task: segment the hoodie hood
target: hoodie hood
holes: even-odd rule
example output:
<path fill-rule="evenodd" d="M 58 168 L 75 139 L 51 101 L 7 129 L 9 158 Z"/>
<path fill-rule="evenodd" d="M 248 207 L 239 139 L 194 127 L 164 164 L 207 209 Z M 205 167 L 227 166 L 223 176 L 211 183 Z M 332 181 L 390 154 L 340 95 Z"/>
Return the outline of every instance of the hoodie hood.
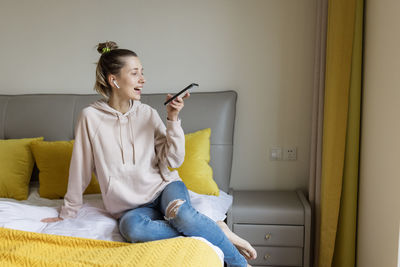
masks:
<path fill-rule="evenodd" d="M 133 163 L 135 166 L 135 151 L 134 136 L 133 132 L 134 130 L 133 126 L 132 119 L 135 115 L 137 107 L 140 105 L 140 101 L 129 100 L 130 104 L 129 110 L 124 114 L 117 110 L 116 110 L 109 105 L 106 99 L 101 99 L 91 104 L 90 106 L 98 110 L 109 114 L 115 117 L 118 122 L 119 128 L 119 142 L 121 153 L 122 159 L 122 163 L 125 164 L 125 147 L 126 143 L 131 144 L 133 149 Z M 121 121 L 126 119 L 127 117 L 128 123 L 128 129 L 129 133 L 128 135 L 129 139 L 125 141 L 122 135 L 122 128 Z"/>
<path fill-rule="evenodd" d="M 127 116 L 136 110 L 136 108 L 140 105 L 140 101 L 137 101 L 129 100 L 130 104 L 130 106 L 129 110 L 125 113 L 124 114 L 117 110 L 116 110 L 109 105 L 106 99 L 101 99 L 91 104 L 90 106 L 98 110 L 106 112 L 112 114 L 116 116 Z"/>

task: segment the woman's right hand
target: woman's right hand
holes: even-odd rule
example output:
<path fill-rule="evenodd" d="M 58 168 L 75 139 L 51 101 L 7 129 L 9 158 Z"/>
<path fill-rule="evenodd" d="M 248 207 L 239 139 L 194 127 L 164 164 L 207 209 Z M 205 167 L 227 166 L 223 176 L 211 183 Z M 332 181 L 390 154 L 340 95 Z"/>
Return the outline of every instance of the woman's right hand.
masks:
<path fill-rule="evenodd" d="M 57 217 L 52 217 L 50 218 L 45 218 L 41 220 L 41 222 L 50 223 L 59 221 L 63 220 L 63 218 Z"/>

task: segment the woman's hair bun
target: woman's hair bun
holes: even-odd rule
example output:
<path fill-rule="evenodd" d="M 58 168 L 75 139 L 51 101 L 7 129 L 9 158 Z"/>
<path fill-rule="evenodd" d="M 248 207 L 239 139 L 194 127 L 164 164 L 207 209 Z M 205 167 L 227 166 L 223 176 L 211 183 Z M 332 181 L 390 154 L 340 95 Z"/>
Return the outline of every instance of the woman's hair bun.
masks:
<path fill-rule="evenodd" d="M 118 49 L 118 44 L 117 46 L 116 42 L 111 41 L 107 41 L 103 43 L 99 43 L 97 46 L 97 51 L 101 54 L 102 54 L 106 51 L 110 51 L 113 50 Z"/>

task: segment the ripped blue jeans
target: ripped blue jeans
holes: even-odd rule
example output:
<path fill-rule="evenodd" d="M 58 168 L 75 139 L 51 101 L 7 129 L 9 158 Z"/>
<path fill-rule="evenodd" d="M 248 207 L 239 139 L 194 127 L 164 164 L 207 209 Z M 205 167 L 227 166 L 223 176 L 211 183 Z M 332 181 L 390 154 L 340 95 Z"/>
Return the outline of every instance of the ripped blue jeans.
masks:
<path fill-rule="evenodd" d="M 176 181 L 167 185 L 160 195 L 152 202 L 126 212 L 119 220 L 119 229 L 123 237 L 130 242 L 143 242 L 171 238 L 179 236 L 199 236 L 204 238 L 222 250 L 224 254 L 224 260 L 229 267 L 240 267 L 247 266 L 247 262 L 237 249 L 226 236 L 219 226 L 210 218 L 200 213 L 191 206 L 189 194 L 185 185 L 182 181 Z"/>

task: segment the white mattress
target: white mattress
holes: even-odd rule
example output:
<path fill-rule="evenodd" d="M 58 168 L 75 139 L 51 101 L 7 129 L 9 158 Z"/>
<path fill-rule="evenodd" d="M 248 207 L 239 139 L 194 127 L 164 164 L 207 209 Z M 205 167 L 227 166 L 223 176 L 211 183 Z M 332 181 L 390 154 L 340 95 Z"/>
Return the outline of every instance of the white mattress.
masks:
<path fill-rule="evenodd" d="M 6 198 L 0 198 L 0 227 L 10 228 L 20 230 L 42 233 L 80 237 L 104 240 L 119 241 L 124 241 L 119 232 L 117 222 L 113 217 L 106 212 L 100 194 L 83 195 L 84 203 L 78 214 L 77 218 L 71 219 L 67 219 L 53 223 L 44 223 L 39 220 L 45 218 L 58 216 L 59 207 L 64 203 L 62 199 L 56 200 L 52 200 L 40 197 L 38 193 L 38 184 L 33 184 L 30 189 L 29 199 L 22 201 Z M 225 219 L 227 211 L 232 203 L 232 198 L 233 197 L 220 190 L 220 196 L 210 196 L 197 194 L 189 190 L 191 201 L 194 208 L 216 221 Z M 199 237 L 192 237 L 204 241 L 213 248 L 219 256 L 221 260 L 221 266 L 223 266 L 223 254 L 221 250 L 203 238 Z"/>

